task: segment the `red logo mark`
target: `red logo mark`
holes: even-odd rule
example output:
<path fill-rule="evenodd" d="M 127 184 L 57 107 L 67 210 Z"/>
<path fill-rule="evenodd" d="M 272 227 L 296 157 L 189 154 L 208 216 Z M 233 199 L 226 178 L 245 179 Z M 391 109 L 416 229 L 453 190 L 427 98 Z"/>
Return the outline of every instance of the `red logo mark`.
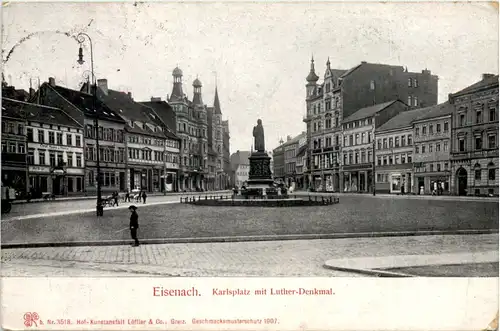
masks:
<path fill-rule="evenodd" d="M 33 324 L 37 327 L 38 327 L 37 322 L 39 319 L 39 315 L 35 312 L 26 312 L 23 317 L 24 321 L 24 325 L 27 327 L 31 327 Z"/>

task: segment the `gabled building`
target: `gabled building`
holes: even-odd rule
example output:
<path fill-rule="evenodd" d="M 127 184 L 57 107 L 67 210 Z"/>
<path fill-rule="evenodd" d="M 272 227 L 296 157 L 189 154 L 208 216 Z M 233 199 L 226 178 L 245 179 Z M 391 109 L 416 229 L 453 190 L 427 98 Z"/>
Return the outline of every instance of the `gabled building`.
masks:
<path fill-rule="evenodd" d="M 403 102 L 399 100 L 392 101 L 362 108 L 343 120 L 342 173 L 342 188 L 343 192 L 358 192 L 360 193 L 373 192 L 374 186 L 374 142 L 376 138 L 375 131 L 381 126 L 395 116 L 402 112 L 407 110 L 408 106 Z M 320 160 L 322 166 L 326 168 L 331 168 L 332 159 Z M 333 173 L 333 188 L 338 187 L 338 179 Z"/>
<path fill-rule="evenodd" d="M 413 122 L 414 150 L 413 154 L 414 178 L 415 178 L 413 192 L 417 194 L 430 194 L 434 193 L 439 195 L 450 193 L 451 167 L 450 163 L 451 129 L 451 120 L 453 108 L 448 101 L 438 105 L 422 109 L 423 113 L 417 118 Z"/>
<path fill-rule="evenodd" d="M 287 136 L 287 140 L 282 146 L 284 150 L 285 183 L 290 187 L 292 186 L 292 183 L 297 183 L 302 175 L 299 176 L 297 173 L 297 155 L 301 147 L 306 144 L 306 132 L 302 132 L 302 133 L 292 138 L 291 136 Z"/>
<path fill-rule="evenodd" d="M 279 145 L 279 146 L 272 150 L 272 157 L 273 169 L 272 171 L 274 180 L 284 182 L 285 178 L 285 158 L 284 145 L 283 147 L 284 141 L 280 138 Z"/>
<path fill-rule="evenodd" d="M 420 108 L 401 112 L 376 129 L 375 163 L 376 175 L 375 173 L 376 192 L 383 193 L 404 194 L 413 192 L 414 179 L 413 174 L 414 146 L 413 121 L 429 111 L 429 108 Z"/>
<path fill-rule="evenodd" d="M 1 161 L 2 187 L 10 187 L 14 189 L 22 195 L 25 195 L 28 191 L 27 147 L 26 140 L 26 112 L 23 108 L 24 103 L 15 100 L 2 97 L 2 119 Z"/>
<path fill-rule="evenodd" d="M 98 98 L 94 98 L 93 93 L 89 88 L 85 91 L 78 91 L 56 85 L 54 78 L 49 78 L 49 82 L 43 83 L 31 101 L 35 103 L 61 109 L 84 128 L 85 168 L 85 194 L 90 195 L 96 194 L 97 188 L 97 155 L 99 155 L 101 174 L 100 184 L 103 194 L 108 194 L 117 191 L 125 191 L 127 187 L 126 175 L 125 122 L 121 117 L 108 107 Z M 99 149 L 97 149 L 96 136 L 99 140 Z M 98 127 L 95 125 L 98 118 Z"/>
<path fill-rule="evenodd" d="M 126 187 L 130 190 L 138 189 L 150 192 L 174 191 L 178 168 L 179 153 L 171 153 L 166 151 L 166 146 L 179 144 L 175 135 L 164 129 L 165 125 L 153 109 L 134 101 L 131 94 L 109 89 L 107 79 L 99 79 L 97 95 L 102 102 L 125 121 L 126 143 Z M 167 184 L 168 175 L 172 176 L 172 183 Z M 167 160 L 169 165 L 167 169 Z"/>
<path fill-rule="evenodd" d="M 238 151 L 232 154 L 230 158 L 232 167 L 234 171 L 235 177 L 233 180 L 235 187 L 240 188 L 246 184 L 249 178 L 250 165 L 249 160 L 251 153 L 250 151 Z"/>
<path fill-rule="evenodd" d="M 303 121 L 307 124 L 307 136 L 309 148 L 308 163 L 310 183 L 324 182 L 330 180 L 322 175 L 315 172 L 314 157 L 325 160 L 334 160 L 330 163 L 333 168 L 323 169 L 323 174 L 328 173 L 330 177 L 336 178 L 340 176 L 339 160 L 341 153 L 342 121 L 362 108 L 384 103 L 399 99 L 407 103 L 410 108 L 419 108 L 437 104 L 438 78 L 428 70 L 424 70 L 420 73 L 416 72 L 409 72 L 405 67 L 382 64 L 376 64 L 364 62 L 348 70 L 344 69 L 332 69 L 330 60 L 327 61 L 322 83 L 318 83 L 319 77 L 315 71 L 314 60 L 311 60 L 311 68 L 306 80 L 306 114 Z M 333 185 L 335 192 L 340 190 L 340 183 L 334 181 Z M 323 176 L 320 180 L 317 176 Z"/>
<path fill-rule="evenodd" d="M 484 74 L 480 81 L 456 93 L 449 95 L 449 102 L 453 107 L 451 145 L 451 179 L 452 193 L 459 195 L 498 195 L 498 168 L 499 164 L 498 157 L 498 132 L 499 124 L 498 117 L 499 75 Z"/>

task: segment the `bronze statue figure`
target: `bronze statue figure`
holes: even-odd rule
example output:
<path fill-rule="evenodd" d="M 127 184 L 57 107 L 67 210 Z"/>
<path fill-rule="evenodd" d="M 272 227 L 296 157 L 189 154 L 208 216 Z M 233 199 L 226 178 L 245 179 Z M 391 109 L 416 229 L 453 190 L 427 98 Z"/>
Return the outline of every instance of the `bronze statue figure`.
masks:
<path fill-rule="evenodd" d="M 258 119 L 257 124 L 253 129 L 254 143 L 254 147 L 256 151 L 261 152 L 265 152 L 264 130 L 263 128 L 261 119 Z"/>

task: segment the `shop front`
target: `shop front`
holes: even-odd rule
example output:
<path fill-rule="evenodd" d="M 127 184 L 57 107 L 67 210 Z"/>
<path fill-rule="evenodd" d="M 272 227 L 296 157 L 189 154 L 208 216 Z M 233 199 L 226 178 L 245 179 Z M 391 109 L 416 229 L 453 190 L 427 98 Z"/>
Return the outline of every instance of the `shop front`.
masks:
<path fill-rule="evenodd" d="M 441 172 L 439 173 L 419 173 L 417 178 L 418 188 L 418 194 L 425 195 L 450 195 L 450 176 L 449 172 Z"/>
<path fill-rule="evenodd" d="M 357 165 L 356 167 L 344 166 L 343 171 L 342 182 L 343 186 L 343 192 L 369 193 L 372 189 L 372 164 L 361 166 Z"/>

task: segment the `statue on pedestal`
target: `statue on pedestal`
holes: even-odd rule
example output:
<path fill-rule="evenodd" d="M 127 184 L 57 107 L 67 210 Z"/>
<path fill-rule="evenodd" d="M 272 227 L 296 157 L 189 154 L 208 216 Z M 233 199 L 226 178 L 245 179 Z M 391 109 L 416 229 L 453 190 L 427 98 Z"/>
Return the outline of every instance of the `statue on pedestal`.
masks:
<path fill-rule="evenodd" d="M 264 130 L 263 128 L 261 119 L 258 119 L 257 124 L 253 129 L 254 143 L 254 147 L 256 151 L 261 152 L 265 152 Z"/>

